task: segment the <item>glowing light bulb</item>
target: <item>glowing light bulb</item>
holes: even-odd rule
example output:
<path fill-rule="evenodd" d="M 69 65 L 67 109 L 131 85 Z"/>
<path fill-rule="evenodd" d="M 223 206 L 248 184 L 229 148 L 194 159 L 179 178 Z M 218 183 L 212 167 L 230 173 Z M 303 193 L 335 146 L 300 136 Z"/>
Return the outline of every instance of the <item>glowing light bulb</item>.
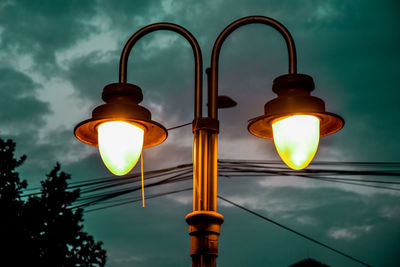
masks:
<path fill-rule="evenodd" d="M 320 122 L 317 117 L 309 115 L 293 115 L 280 120 L 275 121 L 272 125 L 274 143 L 279 154 L 283 161 L 292 169 L 299 170 L 307 167 L 312 160 L 317 150 L 319 141 L 320 131 Z"/>
<path fill-rule="evenodd" d="M 123 175 L 128 173 L 136 164 L 140 156 L 143 146 L 144 130 L 139 127 L 129 123 L 121 121 L 112 121 L 103 123 L 98 126 L 98 144 L 101 157 L 107 168 L 115 175 Z"/>

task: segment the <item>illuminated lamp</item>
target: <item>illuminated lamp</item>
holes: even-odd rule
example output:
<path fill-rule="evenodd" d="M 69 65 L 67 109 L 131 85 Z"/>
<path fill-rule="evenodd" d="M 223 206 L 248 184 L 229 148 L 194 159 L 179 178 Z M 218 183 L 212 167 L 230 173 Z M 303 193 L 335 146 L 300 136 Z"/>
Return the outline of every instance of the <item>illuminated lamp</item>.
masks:
<path fill-rule="evenodd" d="M 325 111 L 325 102 L 319 98 L 309 95 L 314 88 L 314 83 L 312 77 L 304 74 L 288 74 L 277 77 L 274 81 L 272 89 L 278 96 L 265 104 L 264 109 L 265 114 L 250 120 L 248 127 L 249 132 L 258 137 L 274 140 L 275 146 L 282 160 L 292 169 L 299 170 L 307 167 L 316 153 L 320 137 L 323 137 L 334 133 L 340 130 L 344 124 L 344 120 L 338 115 L 331 113 Z"/>
<path fill-rule="evenodd" d="M 138 86 L 127 83 L 112 83 L 103 88 L 102 98 L 106 103 L 95 108 L 92 112 L 92 118 L 81 122 L 75 127 L 74 132 L 75 136 L 81 141 L 92 146 L 98 147 L 103 161 L 108 169 L 115 175 L 123 175 L 128 173 L 136 164 L 141 154 L 143 148 L 151 147 L 162 143 L 167 137 L 167 131 L 163 125 L 151 120 L 151 114 L 149 110 L 139 104 L 143 99 L 142 91 Z"/>

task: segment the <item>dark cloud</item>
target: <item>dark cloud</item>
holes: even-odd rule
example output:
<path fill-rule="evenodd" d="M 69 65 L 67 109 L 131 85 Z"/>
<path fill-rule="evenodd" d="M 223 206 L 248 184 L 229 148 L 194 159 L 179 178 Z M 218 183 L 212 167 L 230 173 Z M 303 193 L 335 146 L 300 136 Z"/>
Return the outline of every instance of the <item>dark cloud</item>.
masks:
<path fill-rule="evenodd" d="M 101 102 L 101 93 L 104 86 L 110 83 L 117 82 L 118 80 L 118 66 L 117 64 L 118 60 L 117 53 L 109 53 L 109 62 L 97 62 L 99 52 L 94 52 L 82 57 L 81 57 L 73 61 L 69 66 L 69 70 L 65 74 L 72 84 L 79 97 L 83 97 L 95 102 Z"/>
<path fill-rule="evenodd" d="M 39 85 L 32 80 L 31 78 L 24 74 L 11 68 L 4 67 L 0 69 L 0 104 L 2 108 L 0 115 L 1 126 L 6 132 L 12 129 L 15 134 L 15 132 L 31 130 L 39 126 L 43 126 L 44 122 L 43 116 L 50 112 L 49 105 L 36 97 L 35 93 L 39 89 Z"/>
<path fill-rule="evenodd" d="M 2 49 L 12 51 L 16 54 L 28 54 L 34 58 L 36 68 L 43 70 L 43 73 L 49 75 L 55 71 L 55 53 L 76 43 L 78 39 L 87 38 L 90 32 L 96 31 L 96 28 L 91 26 L 88 21 L 94 14 L 95 5 L 89 2 L 75 1 L 56 1 L 47 0 L 38 2 L 26 1 L 10 1 L 3 4 L 1 9 L 0 24 L 3 29 L 2 34 Z"/>
<path fill-rule="evenodd" d="M 39 135 L 41 128 L 45 126 L 45 118 L 51 111 L 48 103 L 42 101 L 36 96 L 36 92 L 40 89 L 40 85 L 34 82 L 31 78 L 24 74 L 11 68 L 4 67 L 0 69 L 0 103 L 1 107 L 0 120 L 0 132 L 3 139 L 12 138 L 17 144 L 17 155 L 30 154 L 38 149 Z M 29 174 L 33 176 L 37 175 L 36 171 L 38 164 L 37 158 L 31 162 L 30 158 L 26 161 L 25 166 L 32 164 Z M 45 157 L 48 162 L 47 154 L 41 154 L 42 158 Z M 44 173 L 41 173 L 41 178 L 43 177 Z M 38 178 L 33 178 L 33 180 L 38 180 Z"/>

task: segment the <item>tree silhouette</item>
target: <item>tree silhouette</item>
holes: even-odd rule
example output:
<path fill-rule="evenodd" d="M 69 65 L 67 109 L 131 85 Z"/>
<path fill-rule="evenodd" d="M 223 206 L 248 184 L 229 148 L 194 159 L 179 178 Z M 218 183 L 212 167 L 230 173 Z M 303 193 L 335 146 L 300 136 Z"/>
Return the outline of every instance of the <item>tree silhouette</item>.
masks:
<path fill-rule="evenodd" d="M 42 188 L 39 196 L 31 196 L 26 201 L 21 200 L 21 192 L 27 185 L 25 180 L 21 181 L 15 169 L 22 164 L 26 157 L 22 156 L 19 160 L 14 158 L 15 143 L 10 140 L 4 141 L 0 138 L 0 211 L 4 220 L 0 219 L 0 240 L 1 244 L 0 251 L 0 262 L 7 262 L 11 266 L 66 266 L 104 266 L 106 261 L 106 251 L 102 249 L 102 242 L 95 242 L 92 236 L 83 231 L 83 209 L 70 209 L 71 204 L 79 197 L 79 190 L 67 191 L 67 181 L 71 176 L 61 171 L 59 162 L 41 183 Z"/>
<path fill-rule="evenodd" d="M 21 165 L 26 158 L 26 156 L 22 156 L 19 160 L 14 158 L 15 143 L 10 140 L 4 141 L 0 138 L 0 210 L 1 214 L 0 225 L 0 260 L 5 259 L 7 263 L 9 260 L 18 259 L 19 254 L 18 252 L 25 244 L 27 240 L 26 235 L 20 230 L 24 228 L 23 221 L 21 220 L 24 203 L 21 199 L 20 196 L 22 189 L 26 188 L 28 182 L 20 180 L 18 172 L 14 172 L 16 168 Z"/>

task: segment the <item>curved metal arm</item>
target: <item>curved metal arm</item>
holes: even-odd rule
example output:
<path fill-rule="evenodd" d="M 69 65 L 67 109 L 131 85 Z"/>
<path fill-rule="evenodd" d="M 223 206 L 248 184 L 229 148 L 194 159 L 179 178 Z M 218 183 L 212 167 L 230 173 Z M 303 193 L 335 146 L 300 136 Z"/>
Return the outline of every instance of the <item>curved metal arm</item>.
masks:
<path fill-rule="evenodd" d="M 289 59 L 289 73 L 294 75 L 297 71 L 296 54 L 295 44 L 292 37 L 288 30 L 280 23 L 272 18 L 261 16 L 249 16 L 237 20 L 232 23 L 225 28 L 220 34 L 215 42 L 212 53 L 211 64 L 211 91 L 208 92 L 208 116 L 214 119 L 218 118 L 217 108 L 218 86 L 218 66 L 220 50 L 223 43 L 230 33 L 242 26 L 249 24 L 258 23 L 267 25 L 272 27 L 282 34 L 285 40 L 288 49 Z"/>
<path fill-rule="evenodd" d="M 184 37 L 190 44 L 193 50 L 194 55 L 195 59 L 195 87 L 194 100 L 195 104 L 194 111 L 194 115 L 195 119 L 202 117 L 202 56 L 200 47 L 197 41 L 194 37 L 189 31 L 182 27 L 178 25 L 170 23 L 156 23 L 144 27 L 131 36 L 125 45 L 121 54 L 119 69 L 119 83 L 126 83 L 127 79 L 127 63 L 130 52 L 132 48 L 138 40 L 147 34 L 159 30 L 169 30 L 177 33 Z"/>

